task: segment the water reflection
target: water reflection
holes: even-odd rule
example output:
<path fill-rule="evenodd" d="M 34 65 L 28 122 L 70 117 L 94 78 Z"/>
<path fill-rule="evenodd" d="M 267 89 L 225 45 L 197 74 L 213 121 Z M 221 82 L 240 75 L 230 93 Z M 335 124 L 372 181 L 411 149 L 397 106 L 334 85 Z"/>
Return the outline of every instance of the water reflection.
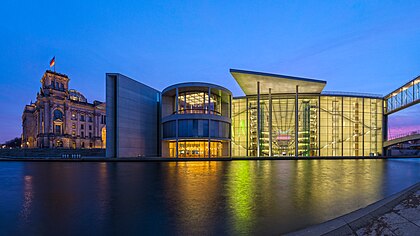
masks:
<path fill-rule="evenodd" d="M 29 217 L 31 213 L 32 207 L 32 201 L 34 197 L 34 194 L 32 184 L 32 176 L 30 176 L 26 175 L 25 177 L 24 175 L 24 186 L 23 195 L 24 193 L 23 199 L 22 210 L 21 208 L 20 216 L 23 222 L 27 222 Z"/>
<path fill-rule="evenodd" d="M 194 234 L 263 234 L 284 233 L 327 220 L 362 207 L 400 190 L 420 180 L 420 160 L 321 160 L 305 161 L 249 161 L 215 162 L 125 163 L 57 163 L 3 162 L 0 171 L 0 196 L 4 197 L 0 204 L 0 231 L 1 235 L 18 234 L 99 234 L 103 235 L 132 234 L 152 235 L 163 234 L 189 235 Z"/>

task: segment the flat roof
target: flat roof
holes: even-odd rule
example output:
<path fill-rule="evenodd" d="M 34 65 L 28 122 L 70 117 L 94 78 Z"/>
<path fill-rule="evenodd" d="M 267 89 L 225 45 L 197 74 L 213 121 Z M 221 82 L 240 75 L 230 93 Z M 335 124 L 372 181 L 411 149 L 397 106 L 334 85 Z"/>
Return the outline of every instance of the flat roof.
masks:
<path fill-rule="evenodd" d="M 296 93 L 296 85 L 300 86 L 299 87 L 299 93 L 321 93 L 324 88 L 326 84 L 326 81 L 305 78 L 282 75 L 259 72 L 242 70 L 234 69 L 230 69 L 230 72 L 246 95 L 253 95 L 257 94 L 257 82 L 260 81 L 260 94 L 268 94 L 270 87 L 272 94 L 283 93 Z"/>

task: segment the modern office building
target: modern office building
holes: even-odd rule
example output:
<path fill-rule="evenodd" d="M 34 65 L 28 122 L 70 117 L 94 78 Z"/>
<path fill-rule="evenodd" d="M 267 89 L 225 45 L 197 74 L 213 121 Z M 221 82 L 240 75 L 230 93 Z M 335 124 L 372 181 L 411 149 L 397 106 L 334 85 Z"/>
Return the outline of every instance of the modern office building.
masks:
<path fill-rule="evenodd" d="M 108 120 L 107 151 L 108 157 L 157 156 L 179 158 L 210 157 L 311 156 L 369 156 L 382 154 L 384 121 L 383 116 L 384 101 L 382 96 L 366 94 L 329 92 L 323 91 L 326 81 L 233 69 L 229 71 L 246 95 L 241 97 L 233 97 L 229 90 L 218 85 L 203 83 L 184 83 L 173 85 L 160 92 L 121 75 L 115 76 L 107 75 L 107 114 Z M 122 94 L 133 103 L 118 102 Z M 121 119 L 118 114 L 132 114 L 131 119 Z M 133 134 L 138 139 L 127 139 L 127 134 Z M 121 151 L 127 148 L 134 151 L 125 154 Z M 121 89 L 126 82 L 132 84 Z M 116 143 L 126 146 L 119 148 Z M 128 127 L 125 130 L 117 127 Z"/>
<path fill-rule="evenodd" d="M 382 151 L 382 128 L 383 100 L 381 96 L 364 94 L 329 92 L 323 92 L 326 81 L 239 70 L 231 70 L 231 73 L 247 96 L 234 98 L 232 105 L 232 156 L 361 156 L 380 155 Z"/>

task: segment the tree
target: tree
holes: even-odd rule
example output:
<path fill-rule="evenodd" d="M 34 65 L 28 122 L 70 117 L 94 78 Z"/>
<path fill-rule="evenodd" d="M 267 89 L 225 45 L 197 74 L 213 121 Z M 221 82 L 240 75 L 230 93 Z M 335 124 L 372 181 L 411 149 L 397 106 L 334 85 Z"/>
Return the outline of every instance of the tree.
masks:
<path fill-rule="evenodd" d="M 5 142 L 5 143 L 1 145 L 2 147 L 5 146 L 7 148 L 20 148 L 21 146 L 21 138 L 16 137 L 16 138 L 10 140 Z"/>

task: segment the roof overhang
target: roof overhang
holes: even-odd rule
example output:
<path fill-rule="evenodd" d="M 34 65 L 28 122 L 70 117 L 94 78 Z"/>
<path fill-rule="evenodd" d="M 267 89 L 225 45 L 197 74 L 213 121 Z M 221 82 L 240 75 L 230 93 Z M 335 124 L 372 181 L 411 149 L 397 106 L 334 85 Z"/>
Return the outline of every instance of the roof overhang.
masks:
<path fill-rule="evenodd" d="M 230 69 L 230 72 L 246 95 L 257 95 L 257 82 L 260 82 L 260 94 L 268 94 L 271 87 L 271 93 L 275 94 L 286 93 L 296 93 L 296 86 L 298 86 L 299 93 L 307 93 L 314 94 L 312 93 L 320 94 L 326 85 L 326 81 L 304 78 L 296 77 L 274 74 L 258 72 L 241 70 L 234 69 Z"/>

